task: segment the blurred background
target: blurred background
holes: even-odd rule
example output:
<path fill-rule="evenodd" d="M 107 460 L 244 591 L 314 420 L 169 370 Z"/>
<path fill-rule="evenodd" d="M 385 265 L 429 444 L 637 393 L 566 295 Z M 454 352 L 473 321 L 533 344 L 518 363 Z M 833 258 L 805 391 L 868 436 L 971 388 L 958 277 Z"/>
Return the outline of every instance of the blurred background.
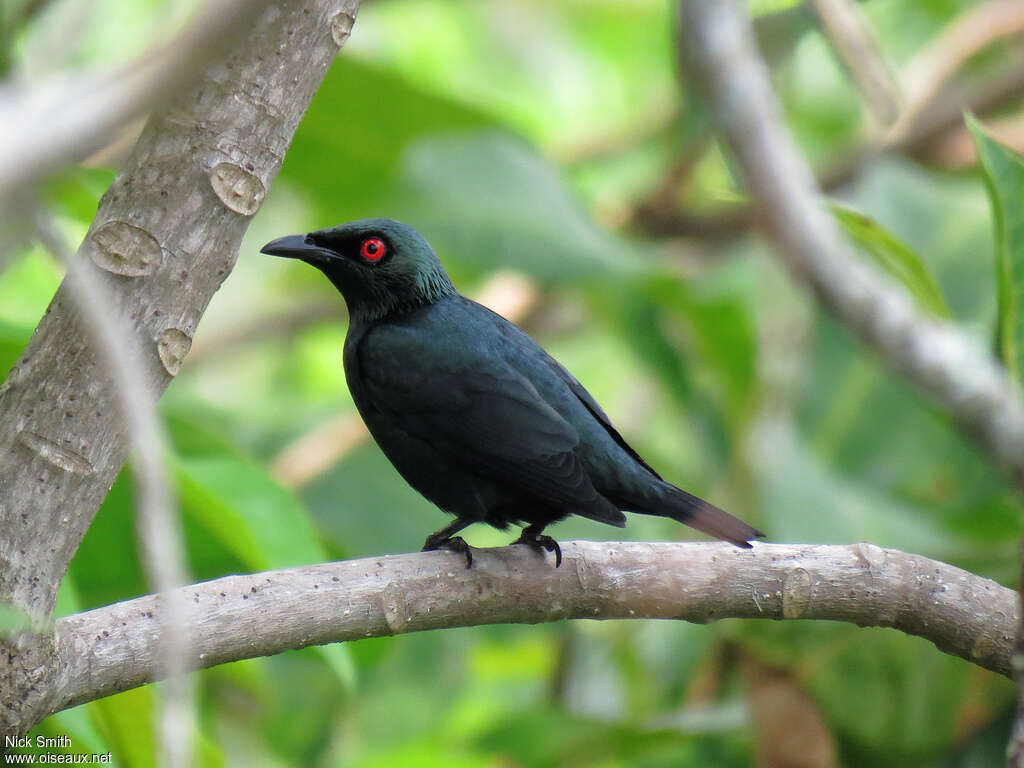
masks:
<path fill-rule="evenodd" d="M 194 578 L 418 549 L 448 518 L 409 489 L 365 435 L 346 388 L 341 362 L 346 312 L 338 294 L 314 269 L 257 253 L 272 238 L 375 215 L 405 220 L 428 236 L 459 288 L 525 327 L 592 391 L 628 439 L 666 478 L 745 518 L 778 543 L 872 543 L 944 560 L 1013 586 L 1022 506 L 1009 485 L 936 409 L 880 364 L 794 285 L 757 236 L 729 161 L 716 143 L 699 99 L 679 77 L 674 4 L 661 0 L 374 0 L 363 5 L 351 38 L 315 98 L 230 275 L 202 322 L 189 358 L 159 407 L 174 444 L 167 461 L 179 498 Z M 899 633 L 831 623 L 728 621 L 705 626 L 641 621 L 483 627 L 362 641 L 221 666 L 198 674 L 203 764 L 213 766 L 893 766 L 982 766 L 1002 764 L 1015 693 L 1010 682 Z M 891 74 L 890 106 L 904 104 L 905 125 L 894 121 L 884 89 L 865 97 L 812 8 L 790 0 L 755 0 L 749 6 L 791 128 L 825 185 L 847 232 L 864 254 L 901 280 L 930 313 L 951 317 L 989 346 L 997 313 L 992 212 L 961 110 L 969 106 L 1004 142 L 1024 144 L 1024 25 L 1007 4 L 933 0 L 871 0 L 853 5 L 877 39 L 876 63 Z M 197 0 L 7 0 L 0 64 L 6 77 L 32 85 L 66 73 L 125 64 L 189 21 Z M 65 614 L 146 593 L 134 532 L 133 483 L 125 471 L 97 516 L 64 582 L 58 612 Z M 123 767 L 154 764 L 153 691 L 146 687 L 52 716 L 36 732 L 72 735 L 72 751 L 107 752 Z M 21 241 L 0 260 L 0 375 L 15 361 L 62 278 L 56 259 L 32 241 Z M 69 245 L 77 246 L 138 125 L 88 161 L 53 178 L 44 198 Z M 636 516 L 623 531 L 576 519 L 551 529 L 556 538 L 676 540 L 692 533 L 673 522 Z M 966 51 L 956 32 L 996 6 L 1004 8 Z M 466 533 L 473 546 L 500 546 L 515 536 L 477 526 Z"/>

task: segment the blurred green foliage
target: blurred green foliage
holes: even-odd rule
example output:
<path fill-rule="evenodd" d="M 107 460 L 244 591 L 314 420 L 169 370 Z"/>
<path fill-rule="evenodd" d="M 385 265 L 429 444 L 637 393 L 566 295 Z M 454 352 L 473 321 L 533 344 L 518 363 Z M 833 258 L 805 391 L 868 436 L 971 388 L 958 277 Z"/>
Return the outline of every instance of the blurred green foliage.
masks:
<path fill-rule="evenodd" d="M 430 238 L 462 291 L 473 294 L 496 270 L 527 275 L 540 298 L 527 327 L 590 388 L 635 447 L 668 478 L 748 518 L 774 541 L 820 543 L 872 542 L 948 561 L 1008 584 L 1014 583 L 1021 504 L 1012 488 L 942 414 L 870 355 L 793 285 L 757 239 L 740 235 L 725 244 L 653 239 L 621 224 L 679 156 L 705 140 L 705 113 L 676 82 L 671 4 L 664 2 L 381 0 L 364 6 L 348 46 L 326 78 L 242 247 L 237 268 L 215 299 L 196 337 L 195 353 L 160 405 L 172 442 L 168 463 L 183 514 L 191 572 L 196 579 L 345 557 L 414 550 L 445 518 L 404 484 L 373 444 L 362 444 L 299 491 L 282 488 L 267 468 L 283 447 L 331 419 L 354 412 L 339 363 L 345 323 L 318 315 L 298 324 L 278 321 L 301 307 L 337 305 L 335 291 L 309 268 L 260 256 L 257 248 L 270 238 L 372 215 L 406 219 Z M 758 753 L 754 664 L 772 668 L 810 699 L 845 765 L 984 765 L 1003 749 L 1014 694 L 1008 682 L 899 633 L 827 623 L 727 621 L 707 626 L 646 622 L 484 627 L 372 640 L 226 665 L 199 674 L 201 765 L 432 766 L 744 766 Z M 1022 168 L 1014 156 L 976 129 L 996 224 L 981 180 L 884 157 L 866 165 L 834 208 L 853 244 L 905 285 L 926 311 L 951 318 L 986 344 L 997 327 L 1004 360 L 1019 359 L 1019 327 L 1005 307 L 1019 292 Z M 850 150 L 863 137 L 857 94 L 809 15 L 794 1 L 765 0 L 752 4 L 790 123 L 811 160 L 818 164 Z M 83 9 L 55 2 L 17 34 L 14 59 L 32 77 L 56 66 L 118 63 L 195 5 L 136 0 Z M 68 572 L 57 609 L 65 614 L 147 592 L 136 548 L 132 477 L 126 471 L 113 487 Z M 152 689 L 128 692 L 50 717 L 37 733 L 71 735 L 75 752 L 112 752 L 119 766 L 149 766 L 155 759 Z M 0 272 L 0 375 L 13 363 L 61 279 L 46 253 L 29 244 Z M 947 0 L 861 2 L 893 64 L 901 65 L 968 3 Z M 70 243 L 82 237 L 112 170 L 80 167 L 55 179 L 44 194 Z M 678 190 L 679 203 L 699 212 L 741 199 L 728 162 L 711 143 Z M 675 539 L 691 533 L 668 520 L 632 518 L 625 532 L 574 519 L 553 530 L 557 537 Z M 76 18 L 79 33 L 60 61 L 43 65 L 40 53 Z M 477 546 L 504 544 L 508 534 L 473 528 L 467 536 Z"/>
<path fill-rule="evenodd" d="M 989 136 L 975 118 L 971 116 L 967 120 L 982 167 L 992 207 L 996 250 L 996 277 L 998 301 L 998 313 L 995 338 L 995 346 L 997 354 L 1018 382 L 1024 381 L 1024 308 L 1020 307 L 1021 294 L 1024 289 L 1024 217 L 1020 213 L 1024 208 L 1024 159 Z"/>

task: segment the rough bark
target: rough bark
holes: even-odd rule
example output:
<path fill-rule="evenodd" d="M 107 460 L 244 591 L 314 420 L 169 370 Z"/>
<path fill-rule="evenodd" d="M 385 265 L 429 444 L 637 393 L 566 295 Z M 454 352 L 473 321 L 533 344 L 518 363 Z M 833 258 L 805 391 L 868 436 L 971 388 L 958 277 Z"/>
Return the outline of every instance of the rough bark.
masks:
<path fill-rule="evenodd" d="M 222 55 L 237 35 L 247 33 L 266 0 L 217 0 L 204 5 L 188 28 L 157 51 L 150 51 L 120 69 L 97 76 L 83 76 L 58 84 L 19 86 L 6 84 L 0 100 L 0 203 L 8 213 L 9 205 L 34 187 L 42 176 L 67 164 L 81 160 L 108 145 L 117 129 L 165 102 L 168 94 L 191 82 L 206 69 L 209 62 Z"/>
<path fill-rule="evenodd" d="M 276 174 L 296 126 L 340 45 L 348 38 L 359 0 L 309 0 L 271 4 L 229 54 L 149 121 L 132 155 L 100 202 L 98 213 L 78 255 L 102 278 L 118 301 L 109 311 L 119 313 L 144 350 L 151 397 L 157 399 L 180 368 L 196 326 L 214 292 L 231 271 L 243 233 Z M 104 369 L 63 286 L 0 391 L 0 599 L 38 618 L 51 613 L 60 579 L 127 455 L 128 439 L 109 373 Z M 7 659 L 0 667 L 0 734 L 25 730 L 49 709 L 52 647 L 23 635 L 0 647 Z"/>
<path fill-rule="evenodd" d="M 755 51 L 749 18 L 736 0 L 683 0 L 681 7 L 689 66 L 708 95 L 721 131 L 731 149 L 762 215 L 764 229 L 791 270 L 837 318 L 853 331 L 888 364 L 933 397 L 965 432 L 972 435 L 995 463 L 1007 471 L 1018 489 L 1024 489 L 1024 412 L 1018 391 L 996 359 L 979 348 L 960 328 L 924 318 L 907 292 L 879 275 L 852 252 L 819 199 L 819 193 L 809 168 L 786 128 L 764 64 Z M 1011 764 L 1024 767 L 1024 629 L 1021 625 L 1014 666 L 1020 691 L 1017 723 L 1009 752 Z"/>
<path fill-rule="evenodd" d="M 893 628 L 928 639 L 941 650 L 1008 676 L 1018 610 L 1014 591 L 950 565 L 922 557 L 863 543 L 845 546 L 755 544 L 752 550 L 741 550 L 724 543 L 604 543 L 579 541 L 562 543 L 562 567 L 522 546 L 476 551 L 471 570 L 460 553 L 436 552 L 377 557 L 222 578 L 181 589 L 191 613 L 187 627 L 196 668 L 318 644 L 450 627 L 498 623 L 535 623 L 569 619 L 660 618 L 704 623 L 725 618 L 819 619 Z M 160 668 L 155 652 L 160 627 L 161 597 L 150 595 L 68 617 L 57 622 L 58 694 L 52 709 L 72 706 L 152 681 Z"/>
<path fill-rule="evenodd" d="M 692 72 L 708 95 L 719 126 L 758 205 L 762 224 L 782 260 L 828 309 L 888 363 L 940 403 L 957 424 L 976 439 L 998 465 L 1007 470 L 1019 487 L 1024 487 L 1024 408 L 1014 387 L 999 363 L 955 325 L 930 320 L 920 313 L 908 292 L 878 273 L 851 250 L 822 202 L 815 181 L 786 127 L 765 66 L 755 51 L 749 20 L 733 0 L 684 0 L 682 7 L 687 53 Z"/>

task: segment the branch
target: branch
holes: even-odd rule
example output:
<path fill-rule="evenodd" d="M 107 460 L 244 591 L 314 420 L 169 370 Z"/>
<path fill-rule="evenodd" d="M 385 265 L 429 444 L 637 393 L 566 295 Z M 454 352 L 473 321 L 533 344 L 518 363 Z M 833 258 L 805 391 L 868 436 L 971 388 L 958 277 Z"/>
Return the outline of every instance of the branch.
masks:
<path fill-rule="evenodd" d="M 34 88 L 27 92 L 2 95 L 0 107 L 0 202 L 8 202 L 44 175 L 67 163 L 79 160 L 106 145 L 117 127 L 164 103 L 182 87 L 194 81 L 240 32 L 247 31 L 264 3 L 247 0 L 212 0 L 189 27 L 160 50 L 151 51 L 117 71 Z"/>
<path fill-rule="evenodd" d="M 1019 63 L 1000 75 L 970 90 L 956 83 L 950 84 L 927 103 L 915 109 L 912 118 L 900 121 L 884 135 L 854 151 L 819 175 L 819 184 L 823 190 L 832 190 L 851 182 L 871 160 L 886 152 L 900 152 L 913 156 L 926 152 L 931 145 L 950 132 L 964 130 L 963 113 L 967 111 L 980 115 L 985 115 L 998 110 L 1020 99 L 1024 92 L 1024 67 Z"/>
<path fill-rule="evenodd" d="M 179 370 L 197 324 L 214 292 L 230 271 L 250 218 L 259 208 L 303 112 L 354 21 L 359 0 L 294 0 L 269 7 L 227 57 L 212 65 L 195 84 L 149 121 L 130 159 L 106 193 L 77 257 L 107 285 L 115 303 L 107 310 L 125 318 L 142 350 L 149 397 L 156 400 Z M 0 600 L 38 617 L 50 615 L 60 578 L 125 459 L 130 445 L 115 388 L 70 299 L 68 287 L 60 288 L 24 353 L 0 388 Z M 0 734 L 23 731 L 36 722 L 54 690 L 38 671 L 50 669 L 46 646 L 1 641 L 8 663 L 0 666 Z"/>
<path fill-rule="evenodd" d="M 1024 486 L 1024 409 L 1004 370 L 955 326 L 923 318 L 905 291 L 880 275 L 854 253 L 821 202 L 812 174 L 785 126 L 764 65 L 754 49 L 749 22 L 734 0 L 683 0 L 688 57 L 694 74 L 707 92 L 721 130 L 733 152 L 762 215 L 762 221 L 779 254 L 799 279 L 805 282 L 821 302 L 889 364 L 934 397 L 966 432 L 974 436 L 997 463 L 1008 470 L 1018 486 Z"/>
<path fill-rule="evenodd" d="M 878 126 L 887 126 L 898 117 L 900 107 L 900 95 L 895 76 L 884 57 L 877 39 L 863 10 L 852 0 L 810 0 L 824 27 L 828 37 L 838 56 L 859 89 L 873 119 Z"/>
<path fill-rule="evenodd" d="M 675 619 L 701 623 L 727 618 L 813 619 L 893 628 L 931 640 L 940 650 L 1008 676 L 1018 607 L 1014 591 L 942 562 L 864 543 L 844 546 L 806 546 L 755 544 L 751 551 L 721 543 L 616 543 L 576 541 L 562 544 L 564 561 L 559 569 L 526 548 L 515 546 L 477 551 L 470 570 L 460 553 L 436 552 L 376 557 L 217 579 L 181 589 L 190 610 L 188 631 L 197 669 L 318 644 L 444 628 L 499 623 L 537 623 L 568 619 Z M 62 619 L 56 623 L 60 696 L 52 703 L 55 711 L 154 681 L 160 667 L 155 651 L 160 630 L 161 597 L 150 595 Z"/>
<path fill-rule="evenodd" d="M 259 314 L 247 322 L 214 335 L 199 335 L 190 351 L 188 361 L 190 367 L 212 360 L 220 361 L 235 352 L 244 349 L 247 344 L 279 339 L 288 340 L 310 327 L 346 319 L 345 306 L 335 295 L 326 300 L 310 299 L 272 314 Z"/>
<path fill-rule="evenodd" d="M 976 166 L 978 162 L 977 152 L 972 136 L 965 125 L 955 131 L 950 132 L 932 142 L 919 153 L 926 162 L 945 168 L 962 170 Z M 1024 152 L 1024 112 L 1002 117 L 987 118 L 984 122 L 986 132 L 993 138 L 1018 152 Z"/>
<path fill-rule="evenodd" d="M 821 189 L 831 191 L 850 183 L 876 158 L 887 152 L 898 152 L 927 160 L 937 144 L 952 132 L 964 134 L 962 112 L 967 111 L 984 116 L 1015 102 L 1024 94 L 1024 64 L 1018 62 L 996 77 L 967 89 L 960 83 L 937 79 L 926 89 L 919 89 L 919 98 L 884 132 L 870 139 L 819 171 L 817 178 Z M 675 202 L 668 208 L 640 203 L 628 221 L 644 233 L 658 237 L 695 237 L 708 240 L 729 240 L 746 235 L 757 219 L 746 206 L 732 206 L 702 215 L 681 211 Z M 994 29 L 993 37 L 998 38 L 1003 32 Z"/>
<path fill-rule="evenodd" d="M 187 583 L 180 516 L 174 505 L 163 461 L 166 439 L 156 414 L 154 402 L 149 398 L 141 352 L 134 338 L 129 335 L 119 317 L 106 310 L 115 303 L 105 284 L 70 252 L 46 215 L 40 209 L 35 215 L 38 237 L 67 268 L 66 282 L 76 309 L 88 331 L 105 367 L 112 372 L 112 385 L 119 400 L 135 456 L 133 467 L 138 497 L 137 516 L 144 556 L 143 561 L 150 588 L 156 592 L 168 592 Z M 165 756 L 160 764 L 172 768 L 189 765 L 192 757 L 194 710 L 190 682 L 187 676 L 187 639 L 182 630 L 184 623 L 183 599 L 168 600 L 163 616 L 162 637 L 162 656 L 167 682 L 161 716 L 161 747 Z"/>
<path fill-rule="evenodd" d="M 707 90 L 718 121 L 763 215 L 764 225 L 781 258 L 827 307 L 890 365 L 935 398 L 963 430 L 974 437 L 996 462 L 1008 471 L 1019 489 L 1024 487 L 1024 415 L 1019 396 L 1005 372 L 990 355 L 981 352 L 959 328 L 922 317 L 905 291 L 882 277 L 854 255 L 820 201 L 811 172 L 786 129 L 764 65 L 753 49 L 749 22 L 734 0 L 684 0 L 682 6 L 688 38 L 687 52 L 693 70 Z M 1020 678 L 1022 696 L 1009 752 L 1011 764 L 1024 766 L 1024 681 Z M 1021 630 L 1019 642 L 1024 651 L 1024 634 Z"/>
<path fill-rule="evenodd" d="M 982 50 L 997 41 L 1024 33 L 1024 5 L 1017 0 L 990 0 L 985 3 L 969 8 L 959 15 L 931 42 L 906 65 L 901 76 L 906 103 L 897 123 L 892 126 L 888 142 L 892 144 L 900 141 L 922 114 L 939 95 L 943 87 L 968 60 Z"/>

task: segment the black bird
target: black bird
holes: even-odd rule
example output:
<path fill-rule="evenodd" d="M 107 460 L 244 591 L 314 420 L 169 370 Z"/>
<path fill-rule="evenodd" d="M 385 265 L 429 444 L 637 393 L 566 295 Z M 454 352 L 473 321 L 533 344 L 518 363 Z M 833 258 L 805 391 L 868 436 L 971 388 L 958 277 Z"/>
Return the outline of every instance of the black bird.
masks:
<path fill-rule="evenodd" d="M 446 548 L 465 553 L 468 568 L 472 561 L 471 549 L 457 533 L 474 522 L 484 522 L 503 530 L 511 523 L 526 524 L 517 542 L 555 553 L 557 567 L 562 560 L 559 546 L 543 529 L 573 513 L 621 528 L 626 523 L 622 510 L 668 517 L 741 547 L 750 547 L 750 539 L 763 535 L 749 524 L 664 481 L 626 442 L 588 391 L 563 367 L 514 324 L 458 293 L 429 243 L 413 228 L 388 219 L 366 219 L 311 233 L 280 238 L 263 246 L 262 253 L 300 259 L 320 269 L 345 297 L 350 317 L 343 357 L 347 382 L 358 410 L 380 448 L 410 485 L 441 509 L 455 516 L 455 521 L 427 538 L 423 550 Z"/>

